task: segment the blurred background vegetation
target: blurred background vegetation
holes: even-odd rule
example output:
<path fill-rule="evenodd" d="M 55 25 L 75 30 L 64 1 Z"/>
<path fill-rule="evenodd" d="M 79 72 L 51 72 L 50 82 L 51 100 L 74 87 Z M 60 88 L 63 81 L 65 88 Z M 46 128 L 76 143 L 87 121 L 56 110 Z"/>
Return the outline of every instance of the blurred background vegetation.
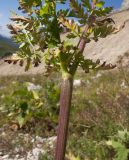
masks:
<path fill-rule="evenodd" d="M 101 72 L 93 72 L 87 75 L 79 71 L 75 77 L 75 81 L 79 80 L 79 85 L 74 84 L 74 94 L 73 94 L 71 111 L 68 143 L 67 150 L 67 155 L 68 159 L 73 160 L 111 160 L 114 158 L 117 160 L 128 160 L 129 134 L 128 132 L 129 126 L 129 71 L 124 68 L 120 68 L 111 71 Z M 53 74 L 49 79 L 46 77 L 42 78 L 42 75 L 37 75 L 13 77 L 0 77 L 0 125 L 1 129 L 5 124 L 8 124 L 8 129 L 6 129 L 6 137 L 10 142 L 10 146 L 12 147 L 10 135 L 12 135 L 12 139 L 18 133 L 28 133 L 34 136 L 41 136 L 48 137 L 56 135 L 57 124 L 59 108 L 59 101 L 60 85 L 58 80 L 59 74 Z M 47 156 L 46 154 L 47 159 L 52 159 L 54 147 L 51 152 Z M 15 128 L 11 127 L 14 125 L 18 126 Z M 10 131 L 10 127 L 12 130 L 14 131 Z M 43 157 L 41 155 L 40 159 Z"/>
<path fill-rule="evenodd" d="M 17 50 L 18 46 L 15 44 L 11 38 L 3 37 L 1 34 L 0 37 L 0 58 L 10 55 Z"/>

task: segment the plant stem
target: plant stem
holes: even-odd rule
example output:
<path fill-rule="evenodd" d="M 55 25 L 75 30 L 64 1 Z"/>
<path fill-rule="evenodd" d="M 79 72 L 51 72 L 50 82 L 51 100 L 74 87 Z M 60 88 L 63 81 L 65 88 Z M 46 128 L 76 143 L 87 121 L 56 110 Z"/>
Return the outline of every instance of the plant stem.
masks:
<path fill-rule="evenodd" d="M 56 149 L 55 160 L 64 160 L 65 158 L 66 145 L 67 139 L 68 128 L 69 120 L 70 109 L 72 96 L 73 86 L 73 76 L 72 76 L 69 74 L 65 74 L 65 77 L 64 75 L 62 81 L 61 85 L 61 89 L 60 102 L 60 107 L 59 120 L 59 124 L 57 136 L 57 140 Z"/>
<path fill-rule="evenodd" d="M 56 152 L 55 156 L 55 160 L 63 160 L 65 159 L 65 155 L 67 139 L 68 128 L 69 120 L 70 110 L 72 97 L 73 85 L 73 78 L 78 66 L 79 62 L 77 60 L 74 65 L 75 66 L 72 71 L 72 74 L 69 74 L 67 68 L 67 67 L 64 63 L 63 59 L 62 58 L 60 53 L 60 55 L 61 67 L 63 75 L 63 77 L 61 85 L 60 105 L 59 122 L 57 137 Z M 79 50 L 79 54 L 83 54 L 84 49 L 86 44 L 86 41 L 83 35 L 86 34 L 89 28 L 89 25 L 86 25 L 86 26 L 78 44 L 77 47 Z"/>

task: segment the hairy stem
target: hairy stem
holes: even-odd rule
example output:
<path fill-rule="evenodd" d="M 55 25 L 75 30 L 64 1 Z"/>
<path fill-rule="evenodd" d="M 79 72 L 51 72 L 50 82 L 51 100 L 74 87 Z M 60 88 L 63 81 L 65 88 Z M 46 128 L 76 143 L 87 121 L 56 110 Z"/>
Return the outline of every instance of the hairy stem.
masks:
<path fill-rule="evenodd" d="M 69 118 L 70 109 L 72 96 L 73 86 L 73 77 L 71 75 L 67 74 L 66 73 L 62 80 L 61 87 L 60 104 L 59 122 L 57 137 L 56 152 L 55 156 L 55 160 L 64 160 L 65 158 L 66 145 L 67 139 L 68 128 Z"/>
<path fill-rule="evenodd" d="M 55 156 L 55 160 L 63 160 L 65 159 L 65 155 L 67 139 L 68 128 L 69 120 L 70 111 L 72 95 L 73 87 L 73 73 L 72 75 L 67 72 L 66 66 L 63 65 L 63 61 L 61 61 L 62 63 L 62 71 L 64 72 L 62 81 L 61 86 L 60 104 L 59 122 L 57 137 L 56 152 Z M 82 54 L 84 50 L 86 44 L 86 40 L 84 39 L 83 35 L 82 36 L 78 44 L 78 48 L 80 53 Z M 83 34 L 84 34 L 86 34 L 89 28 L 87 25 L 86 27 Z M 78 66 L 78 62 L 75 63 L 77 63 L 74 71 L 72 72 L 75 73 Z"/>

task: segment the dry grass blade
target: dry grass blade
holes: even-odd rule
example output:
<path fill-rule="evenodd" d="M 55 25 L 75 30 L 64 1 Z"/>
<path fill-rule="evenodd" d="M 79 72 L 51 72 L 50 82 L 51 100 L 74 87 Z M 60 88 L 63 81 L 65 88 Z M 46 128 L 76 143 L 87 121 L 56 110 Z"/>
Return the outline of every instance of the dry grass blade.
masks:
<path fill-rule="evenodd" d="M 26 27 L 14 24 L 10 24 L 8 25 L 7 26 L 9 30 L 10 28 L 10 33 L 13 34 L 19 34 L 17 33 L 25 28 Z"/>
<path fill-rule="evenodd" d="M 102 64 L 96 67 L 97 69 L 102 70 L 108 70 L 113 69 L 117 66 L 112 64 L 111 63 L 107 64 L 105 63 L 107 62 L 103 62 Z"/>
<path fill-rule="evenodd" d="M 19 21 L 26 22 L 30 22 L 30 19 L 26 18 L 22 16 L 18 16 L 16 15 L 10 18 L 12 21 Z"/>
<path fill-rule="evenodd" d="M 11 34 L 18 34 L 17 28 L 15 27 L 13 26 L 15 25 L 10 24 L 8 25 L 7 26 L 7 27 L 10 31 Z"/>

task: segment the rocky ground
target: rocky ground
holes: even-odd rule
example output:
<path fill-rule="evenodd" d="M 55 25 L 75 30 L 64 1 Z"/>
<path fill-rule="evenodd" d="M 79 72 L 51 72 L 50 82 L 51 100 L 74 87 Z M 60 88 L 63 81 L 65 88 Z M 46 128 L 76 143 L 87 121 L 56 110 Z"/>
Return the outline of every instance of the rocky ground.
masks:
<path fill-rule="evenodd" d="M 47 154 L 51 152 L 54 149 L 56 138 L 55 136 L 51 137 L 44 138 L 42 137 L 36 136 L 32 136 L 29 134 L 25 134 L 21 132 L 21 133 L 17 131 L 12 130 L 12 128 L 8 129 L 8 125 L 6 125 L 2 127 L 4 128 L 0 128 L 1 135 L 0 136 L 0 160 L 39 160 L 39 157 L 42 156 L 42 157 Z"/>

